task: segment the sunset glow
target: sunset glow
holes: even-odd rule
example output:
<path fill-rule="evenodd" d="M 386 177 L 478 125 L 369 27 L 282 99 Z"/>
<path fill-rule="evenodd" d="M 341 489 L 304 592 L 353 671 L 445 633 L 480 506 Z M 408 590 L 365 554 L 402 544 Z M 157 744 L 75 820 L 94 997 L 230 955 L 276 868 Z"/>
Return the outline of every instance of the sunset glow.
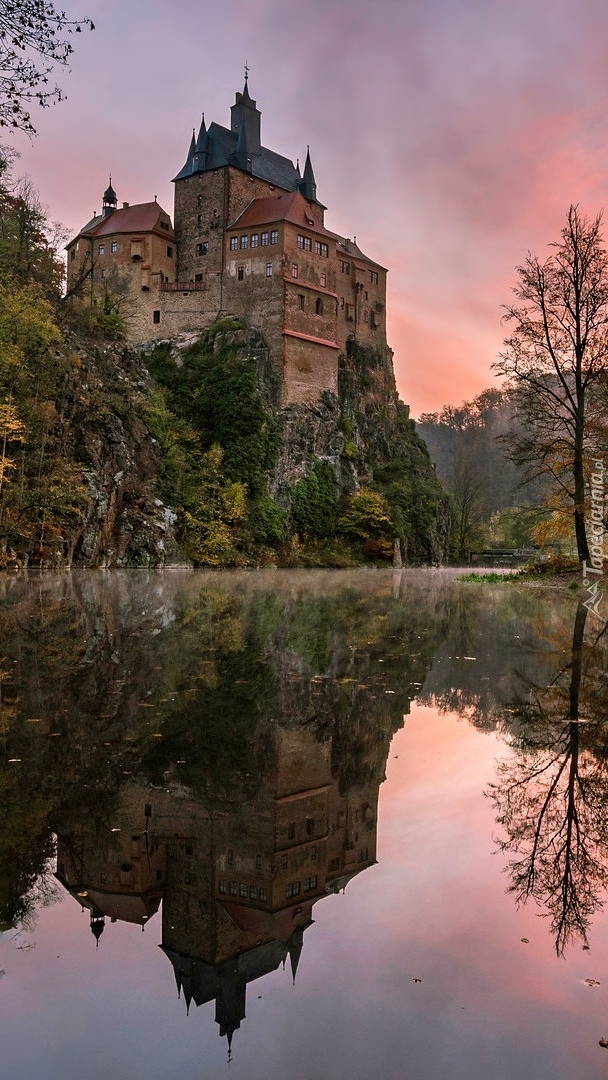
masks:
<path fill-rule="evenodd" d="M 192 129 L 204 110 L 207 121 L 226 123 L 248 60 L 251 88 L 262 111 L 263 144 L 302 163 L 309 143 L 321 201 L 328 205 L 327 227 L 356 239 L 364 251 L 389 269 L 389 330 L 399 390 L 415 415 L 473 396 L 495 380 L 490 370 L 502 342 L 501 305 L 509 301 L 515 267 L 531 249 L 542 254 L 558 235 L 571 202 L 593 215 L 606 203 L 605 151 L 607 78 L 605 63 L 608 11 L 587 0 L 578 5 L 542 0 L 509 3 L 441 0 L 347 4 L 339 0 L 285 8 L 274 0 L 230 0 L 220 7 L 179 0 L 169 6 L 156 0 L 83 0 L 83 5 L 70 1 L 67 13 L 91 16 L 97 28 L 76 38 L 71 74 L 59 73 L 68 101 L 34 116 L 40 135 L 31 143 L 21 134 L 12 140 L 51 214 L 75 234 L 97 209 L 110 172 L 120 201 L 143 202 L 157 198 L 173 214 L 172 178 L 184 162 Z"/>

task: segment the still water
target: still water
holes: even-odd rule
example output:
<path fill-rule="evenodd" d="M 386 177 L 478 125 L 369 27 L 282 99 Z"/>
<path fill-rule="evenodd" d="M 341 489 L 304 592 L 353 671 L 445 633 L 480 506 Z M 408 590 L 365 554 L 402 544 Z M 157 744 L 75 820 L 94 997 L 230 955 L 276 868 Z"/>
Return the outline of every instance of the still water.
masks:
<path fill-rule="evenodd" d="M 280 1080 L 593 1080 L 608 1073 L 608 924 L 604 906 L 608 881 L 608 643 L 603 622 L 566 590 L 515 585 L 473 586 L 441 571 L 174 573 L 88 573 L 4 578 L 0 587 L 0 1074 L 4 1080 L 165 1080 L 169 1077 Z"/>

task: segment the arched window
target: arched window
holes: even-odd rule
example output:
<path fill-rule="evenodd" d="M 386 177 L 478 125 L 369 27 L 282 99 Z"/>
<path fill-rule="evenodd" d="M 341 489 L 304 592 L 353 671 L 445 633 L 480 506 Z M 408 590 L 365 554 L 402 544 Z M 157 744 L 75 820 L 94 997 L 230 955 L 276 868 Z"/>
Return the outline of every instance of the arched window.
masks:
<path fill-rule="evenodd" d="M 323 302 L 321 298 L 317 298 L 315 302 L 315 312 L 318 316 L 323 314 Z"/>

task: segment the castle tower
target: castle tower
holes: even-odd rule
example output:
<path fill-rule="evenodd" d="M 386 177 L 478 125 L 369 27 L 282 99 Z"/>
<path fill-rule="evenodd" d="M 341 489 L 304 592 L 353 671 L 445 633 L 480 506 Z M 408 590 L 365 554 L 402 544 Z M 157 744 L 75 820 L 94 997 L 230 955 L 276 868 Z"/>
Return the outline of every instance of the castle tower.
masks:
<path fill-rule="evenodd" d="M 242 94 L 237 92 L 235 104 L 231 108 L 231 131 L 237 133 L 240 141 L 242 135 L 250 154 L 258 154 L 261 149 L 261 112 L 257 109 L 256 101 L 251 98 L 248 88 L 248 74 L 246 69 L 244 89 Z"/>

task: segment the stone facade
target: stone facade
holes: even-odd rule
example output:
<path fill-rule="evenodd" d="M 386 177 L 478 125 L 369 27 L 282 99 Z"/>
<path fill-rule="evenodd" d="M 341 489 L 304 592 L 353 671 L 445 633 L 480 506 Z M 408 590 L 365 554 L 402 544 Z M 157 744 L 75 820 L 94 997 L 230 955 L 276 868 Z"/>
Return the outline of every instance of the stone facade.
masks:
<path fill-rule="evenodd" d="M 167 214 L 156 202 L 119 209 L 112 185 L 105 191 L 103 209 L 68 246 L 68 290 L 91 304 L 110 291 L 121 295 L 128 336 L 134 343 L 165 339 L 184 331 L 203 330 L 220 316 L 236 316 L 261 330 L 268 344 L 271 364 L 281 381 L 281 405 L 317 403 L 323 392 L 337 393 L 339 358 L 346 350 L 348 341 L 357 340 L 391 357 L 386 341 L 386 270 L 362 252 L 355 242 L 327 230 L 309 155 L 303 173 L 289 160 L 264 147 L 261 142 L 261 115 L 249 93 L 246 79 L 243 94 L 237 94 L 231 113 L 231 129 L 202 123 L 198 136 L 193 135 L 185 164 L 175 178 L 174 232 Z"/>

